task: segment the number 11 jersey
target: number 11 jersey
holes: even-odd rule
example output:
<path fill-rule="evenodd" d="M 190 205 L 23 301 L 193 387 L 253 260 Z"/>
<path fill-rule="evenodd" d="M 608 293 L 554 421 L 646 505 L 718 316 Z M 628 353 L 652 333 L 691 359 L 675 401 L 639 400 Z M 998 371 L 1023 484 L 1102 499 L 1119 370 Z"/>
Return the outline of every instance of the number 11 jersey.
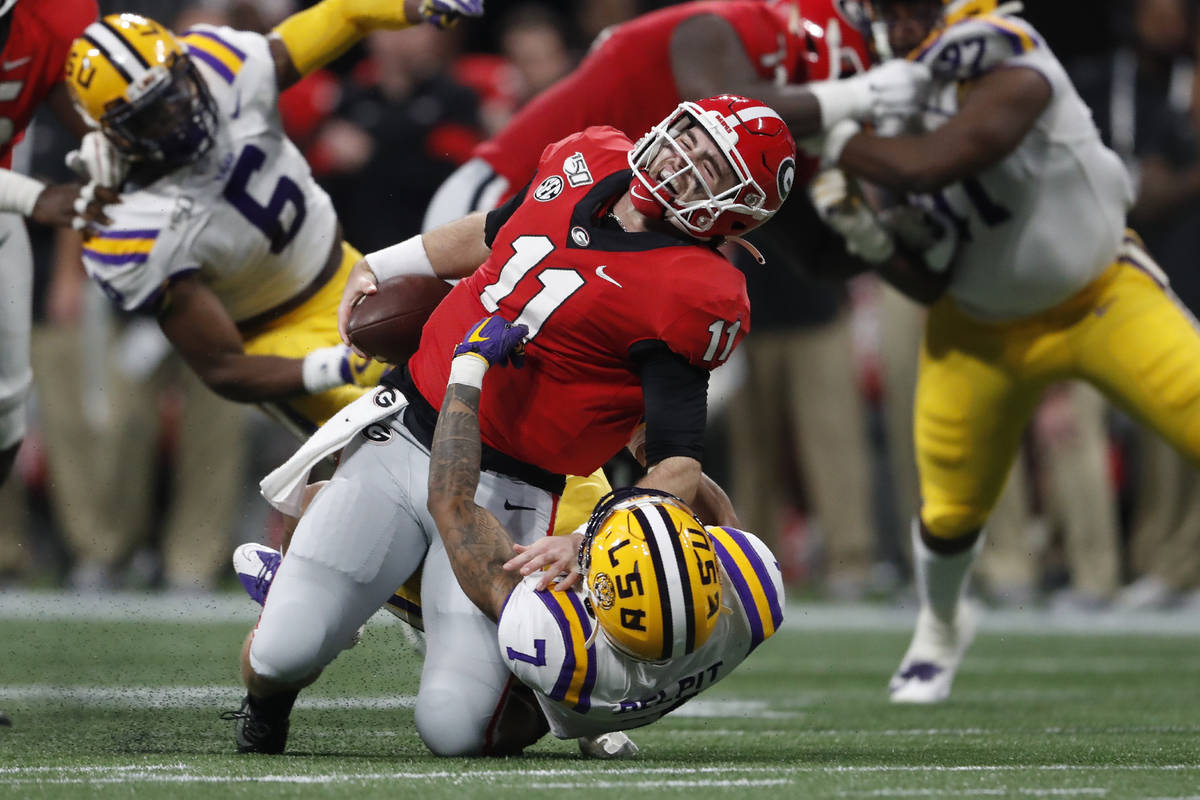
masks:
<path fill-rule="evenodd" d="M 629 187 L 632 174 L 626 157 L 633 143 L 616 129 L 597 126 L 547 146 L 528 189 L 488 215 L 487 233 L 492 255 L 472 276 L 460 282 L 435 311 L 423 329 L 420 347 L 408 364 L 416 386 L 433 408 L 441 408 L 454 346 L 480 317 L 495 313 L 530 327 L 525 369 L 495 369 L 487 374 L 480 412 L 481 435 L 486 444 L 522 461 L 562 475 L 587 475 L 600 467 L 627 443 L 644 412 L 641 384 L 629 351 L 638 343 L 659 341 L 694 366 L 709 371 L 724 362 L 749 328 L 749 303 L 742 274 L 710 245 L 671 231 L 624 232 L 606 212 Z"/>

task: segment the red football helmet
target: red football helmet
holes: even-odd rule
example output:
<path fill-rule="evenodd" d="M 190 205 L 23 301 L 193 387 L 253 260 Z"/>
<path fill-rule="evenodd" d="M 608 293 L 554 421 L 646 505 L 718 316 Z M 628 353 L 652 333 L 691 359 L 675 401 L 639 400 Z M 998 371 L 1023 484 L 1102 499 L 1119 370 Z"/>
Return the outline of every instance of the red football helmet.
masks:
<path fill-rule="evenodd" d="M 871 17 L 867 8 L 858 0 L 773 0 L 778 13 L 787 13 L 793 19 L 798 16 L 798 22 L 789 21 L 789 29 L 800 24 L 805 43 L 802 59 L 807 68 L 803 80 L 812 81 L 835 79 L 866 70 L 872 62 L 870 41 L 871 33 Z"/>
<path fill-rule="evenodd" d="M 792 187 L 796 172 L 795 145 L 789 130 L 777 112 L 760 101 L 736 95 L 725 94 L 694 102 L 683 101 L 673 112 L 638 141 L 627 157 L 634 172 L 630 190 L 634 205 L 642 213 L 657 219 L 666 219 L 691 236 L 702 239 L 746 233 L 769 219 L 781 206 Z M 711 138 L 730 165 L 734 179 L 733 186 L 715 193 L 701 170 L 676 139 L 697 126 Z M 675 151 L 670 174 L 651 175 L 650 167 L 664 147 Z M 680 200 L 676 189 L 681 183 L 701 190 L 699 199 Z"/>

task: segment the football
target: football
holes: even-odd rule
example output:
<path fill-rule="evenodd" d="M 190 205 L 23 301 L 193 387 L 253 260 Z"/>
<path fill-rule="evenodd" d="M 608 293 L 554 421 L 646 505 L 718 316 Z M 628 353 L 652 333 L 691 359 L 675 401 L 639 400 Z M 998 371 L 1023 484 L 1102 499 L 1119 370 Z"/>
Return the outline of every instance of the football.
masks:
<path fill-rule="evenodd" d="M 392 364 L 403 365 L 417 349 L 423 325 L 431 313 L 452 288 L 450 284 L 432 276 L 400 276 L 380 282 L 378 293 L 363 297 L 351 311 L 347 323 L 347 334 L 352 344 L 367 355 Z"/>

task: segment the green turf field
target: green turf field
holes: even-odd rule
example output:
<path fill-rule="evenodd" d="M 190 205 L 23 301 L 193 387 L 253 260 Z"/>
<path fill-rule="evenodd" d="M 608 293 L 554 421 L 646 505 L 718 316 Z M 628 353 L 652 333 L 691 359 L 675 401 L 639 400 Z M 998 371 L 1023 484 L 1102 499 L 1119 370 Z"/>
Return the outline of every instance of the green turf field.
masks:
<path fill-rule="evenodd" d="M 371 624 L 361 645 L 340 658 L 298 706 L 286 757 L 233 755 L 232 726 L 216 715 L 239 704 L 235 654 L 254 613 L 243 597 L 194 604 L 126 598 L 97 602 L 61 597 L 0 595 L 0 706 L 15 723 L 0 730 L 0 797 L 242 797 L 351 796 L 358 798 L 562 797 L 565 792 L 712 797 L 1051 797 L 1200 798 L 1200 624 L 1182 617 L 1080 618 L 1049 628 L 1033 614 L 989 615 L 949 703 L 931 708 L 889 706 L 882 687 L 908 639 L 904 613 L 790 606 L 784 628 L 728 680 L 660 723 L 635 732 L 643 757 L 619 764 L 582 761 L 573 742 L 544 740 L 523 758 L 500 761 L 438 760 L 426 754 L 411 725 L 418 663 L 398 624 Z"/>

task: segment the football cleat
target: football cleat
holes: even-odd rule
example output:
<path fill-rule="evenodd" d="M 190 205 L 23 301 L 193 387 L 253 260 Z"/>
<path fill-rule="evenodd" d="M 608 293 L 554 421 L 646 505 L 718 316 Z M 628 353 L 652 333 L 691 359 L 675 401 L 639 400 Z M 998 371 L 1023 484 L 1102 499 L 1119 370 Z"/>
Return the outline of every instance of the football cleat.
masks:
<path fill-rule="evenodd" d="M 260 606 L 264 604 L 272 582 L 280 564 L 282 556 L 279 551 L 259 543 L 245 543 L 236 548 L 232 558 L 234 568 L 243 587 L 252 599 Z"/>
<path fill-rule="evenodd" d="M 282 754 L 286 746 L 289 727 L 289 720 L 286 715 L 279 719 L 273 719 L 253 708 L 249 696 L 245 697 L 239 710 L 223 712 L 219 718 L 226 721 L 236 721 L 235 736 L 238 753 Z"/>
<path fill-rule="evenodd" d="M 592 737 L 578 737 L 578 743 L 582 754 L 586 757 L 600 759 L 630 759 L 636 757 L 639 752 L 639 748 L 624 732 L 616 731 Z"/>
<path fill-rule="evenodd" d="M 928 704 L 942 702 L 948 698 L 955 675 L 974 636 L 976 627 L 976 612 L 969 603 L 960 603 L 954 623 L 948 625 L 938 620 L 932 612 L 925 608 L 920 611 L 912 641 L 889 685 L 890 701 L 896 703 Z"/>

